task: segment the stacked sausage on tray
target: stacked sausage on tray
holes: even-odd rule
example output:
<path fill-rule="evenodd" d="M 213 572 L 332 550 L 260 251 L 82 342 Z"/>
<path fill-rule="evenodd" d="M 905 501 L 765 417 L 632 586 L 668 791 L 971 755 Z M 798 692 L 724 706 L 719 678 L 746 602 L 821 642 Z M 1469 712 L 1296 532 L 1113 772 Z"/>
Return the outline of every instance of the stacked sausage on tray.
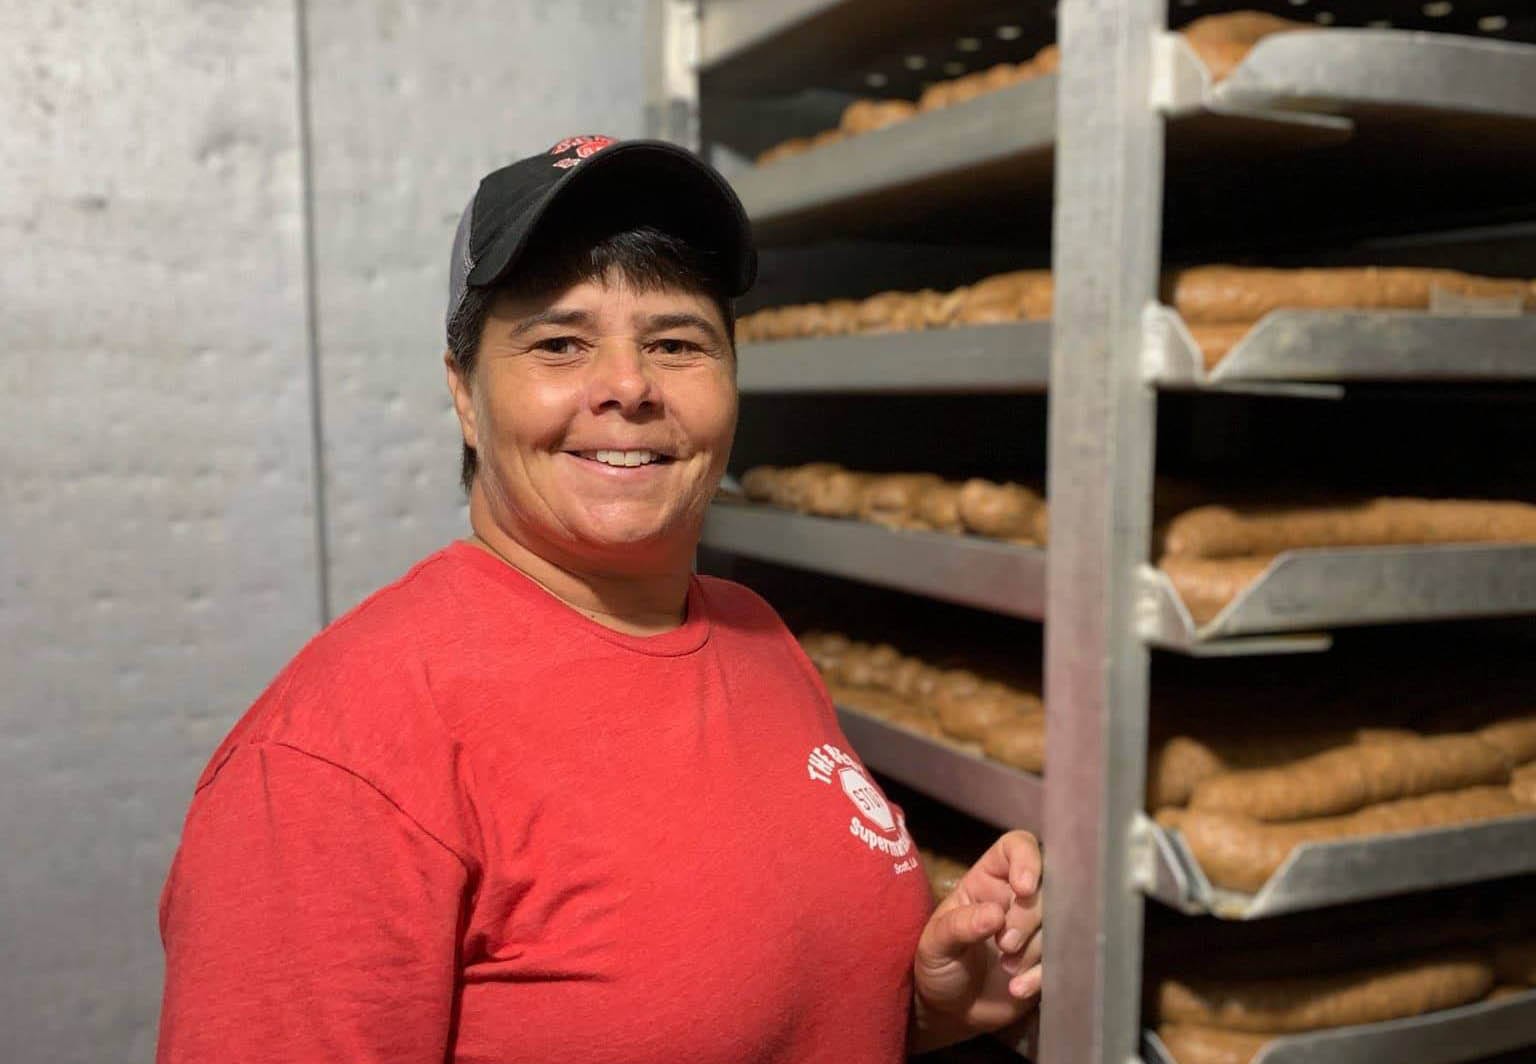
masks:
<path fill-rule="evenodd" d="M 1024 770 L 1039 773 L 1044 763 L 1044 712 L 1039 695 L 1008 680 L 965 668 L 945 668 L 900 652 L 888 644 L 867 644 L 836 632 L 810 631 L 800 637 L 801 645 L 826 682 L 836 703 L 933 738 L 964 745 L 967 749 Z"/>
<path fill-rule="evenodd" d="M 1148 981 L 1147 1014 L 1178 1064 L 1248 1064 L 1276 1037 L 1403 1019 L 1466 1005 L 1536 992 L 1536 927 L 1521 892 L 1531 890 L 1528 883 L 1494 892 L 1479 891 L 1468 899 L 1413 899 L 1407 906 L 1387 903 L 1364 913 L 1311 913 L 1265 935 L 1270 939 L 1218 951 L 1198 936 L 1153 964 L 1163 969 Z"/>
<path fill-rule="evenodd" d="M 1411 267 L 1339 267 L 1280 269 L 1209 265 L 1173 271 L 1164 278 L 1161 297 L 1183 317 L 1208 369 L 1218 364 L 1262 317 L 1278 309 L 1337 310 L 1429 310 L 1445 299 L 1468 301 L 1476 306 L 1536 312 L 1536 283 L 1525 279 L 1480 277 L 1452 270 Z M 991 276 L 953 290 L 886 291 L 862 300 L 841 300 L 768 308 L 742 317 L 737 324 L 737 341 L 747 343 L 1043 320 L 1050 319 L 1054 292 L 1049 270 L 1020 270 Z"/>
<path fill-rule="evenodd" d="M 1478 886 L 1467 895 L 1415 896 L 1222 928 L 1223 932 L 1239 931 L 1238 942 L 1216 937 L 1204 921 L 1177 919 L 1154 927 L 1149 943 L 1146 1016 L 1177 1064 L 1250 1064 L 1273 1038 L 1403 1019 L 1476 1003 L 1536 993 L 1536 915 L 1529 906 L 1530 882 Z M 942 842 L 919 837 L 924 869 L 936 900 L 955 890 L 973 855 L 948 852 Z"/>
<path fill-rule="evenodd" d="M 846 107 L 838 127 L 807 137 L 792 138 L 764 151 L 755 160 L 762 166 L 848 138 L 882 129 L 923 113 L 963 103 L 978 96 L 1056 73 L 1059 67 L 1059 49 L 1053 44 L 1042 49 L 1030 59 L 1019 64 L 999 63 L 983 71 L 931 84 L 915 103 L 902 99 L 860 99 Z M 1272 34 L 1317 26 L 1292 22 L 1261 12 L 1237 12 L 1204 17 L 1189 24 L 1181 32 L 1216 80 L 1226 77 L 1259 41 Z"/>
<path fill-rule="evenodd" d="M 1309 709 L 1289 708 L 1261 696 L 1215 693 L 1205 712 L 1190 711 L 1191 692 L 1177 692 L 1168 704 L 1154 707 L 1146 803 L 1161 825 L 1178 830 L 1213 886 L 1241 892 L 1257 892 L 1302 843 L 1414 831 L 1536 812 L 1536 711 L 1517 700 L 1481 699 L 1470 691 L 1475 707 L 1434 708 L 1403 717 L 1412 727 L 1387 724 L 1359 710 L 1359 696 L 1331 694 L 1320 688 L 1287 692 Z M 862 643 L 841 633 L 816 630 L 801 635 L 801 644 L 840 705 L 1029 772 L 1045 769 L 1045 718 L 1040 696 L 1015 681 L 969 668 L 939 666 L 885 644 Z"/>
<path fill-rule="evenodd" d="M 996 483 L 980 478 L 955 483 L 932 473 L 872 473 L 849 470 L 834 463 L 814 463 L 793 467 L 758 466 L 745 472 L 740 480 L 747 499 L 817 516 L 858 519 L 893 530 L 924 531 L 980 535 L 1022 544 L 1044 545 L 1046 536 L 1044 504 L 1038 492 L 1015 482 Z"/>
<path fill-rule="evenodd" d="M 1482 885 L 1440 897 L 1420 895 L 1225 927 L 1218 938 L 1205 921 L 1172 918 L 1149 928 L 1145 1014 L 1178 1064 L 1249 1064 L 1273 1038 L 1402 1019 L 1480 1002 L 1536 993 L 1536 915 L 1528 905 L 1529 881 Z M 925 835 L 918 838 L 925 871 L 936 901 L 953 891 L 970 865 L 971 854 L 953 853 Z"/>
<path fill-rule="evenodd" d="M 1212 885 L 1241 892 L 1258 891 L 1300 844 L 1419 830 L 1536 813 L 1529 791 L 1521 783 L 1536 767 L 1536 712 L 1507 711 L 1505 715 L 1464 731 L 1412 731 L 1400 728 L 1340 727 L 1266 735 L 1238 728 L 1172 736 L 1152 747 L 1149 769 L 1149 804 L 1160 824 L 1178 831 Z"/>
<path fill-rule="evenodd" d="M 1197 624 L 1212 620 L 1283 552 L 1312 548 L 1371 547 L 1473 543 L 1536 543 L 1536 504 L 1518 501 L 1380 497 L 1306 504 L 1264 503 L 1181 505 L 1174 513 L 1161 513 L 1155 538 L 1157 560 Z M 748 500 L 817 516 L 865 520 L 893 530 L 972 534 L 1029 546 L 1047 545 L 1049 506 L 1029 485 L 973 478 L 960 483 L 929 473 L 873 473 L 848 470 L 834 463 L 818 462 L 792 467 L 757 466 L 744 473 L 740 482 Z M 1188 486 L 1169 485 L 1168 493 L 1178 505 L 1199 494 Z"/>

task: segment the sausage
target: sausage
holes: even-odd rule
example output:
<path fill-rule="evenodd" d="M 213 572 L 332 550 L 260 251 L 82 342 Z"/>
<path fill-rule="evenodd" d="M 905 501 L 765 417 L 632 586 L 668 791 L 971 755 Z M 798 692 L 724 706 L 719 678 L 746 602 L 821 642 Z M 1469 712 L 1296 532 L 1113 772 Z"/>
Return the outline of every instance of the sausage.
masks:
<path fill-rule="evenodd" d="M 1167 808 L 1157 811 L 1158 823 L 1177 829 L 1212 884 L 1239 891 L 1256 892 L 1282 865 L 1295 847 L 1307 843 L 1412 831 L 1530 813 L 1529 808 L 1516 800 L 1507 787 L 1484 786 L 1387 802 L 1340 816 L 1282 823 L 1266 823 L 1236 814 Z"/>
<path fill-rule="evenodd" d="M 1476 734 L 1482 739 L 1503 751 L 1513 765 L 1523 765 L 1528 762 L 1536 761 L 1536 715 L 1501 720 L 1478 729 Z"/>
<path fill-rule="evenodd" d="M 916 516 L 917 501 L 923 491 L 944 482 L 937 475 L 925 473 L 885 474 L 871 477 L 862 496 L 859 513 L 862 519 L 889 527 L 909 527 Z"/>
<path fill-rule="evenodd" d="M 905 100 L 895 99 L 880 100 L 872 99 L 859 99 L 848 105 L 841 116 L 840 129 L 847 134 L 868 133 L 905 120 L 917 112 L 915 105 Z"/>
<path fill-rule="evenodd" d="M 960 533 L 966 530 L 960 514 L 959 498 L 962 486 L 946 482 L 925 488 L 919 494 L 916 506 L 916 516 L 929 527 L 937 531 L 952 533 Z"/>
<path fill-rule="evenodd" d="M 1383 743 L 1416 738 L 1415 734 L 1405 729 L 1363 728 L 1319 729 L 1313 728 L 1267 733 L 1245 730 L 1217 735 L 1173 735 L 1153 743 L 1149 753 L 1148 778 L 1148 808 L 1186 805 L 1200 782 L 1225 772 L 1275 767 L 1328 750 L 1360 743 Z"/>
<path fill-rule="evenodd" d="M 1271 1035 L 1231 1031 L 1189 1024 L 1162 1024 L 1157 1030 L 1159 1037 L 1177 1064 L 1249 1064 L 1271 1039 Z"/>
<path fill-rule="evenodd" d="M 1201 354 L 1204 367 L 1208 370 L 1214 368 L 1243 338 L 1254 327 L 1251 322 L 1235 323 L 1203 323 L 1190 325 L 1189 330 Z"/>
<path fill-rule="evenodd" d="M 1158 566 L 1166 573 L 1196 624 L 1204 624 L 1212 620 L 1267 569 L 1273 559 L 1266 556 L 1250 557 L 1192 558 L 1164 556 Z"/>
<path fill-rule="evenodd" d="M 995 760 L 1032 773 L 1040 773 L 1044 770 L 1045 750 L 1045 715 L 1041 712 L 999 722 L 988 729 L 982 739 L 984 753 Z"/>
<path fill-rule="evenodd" d="M 1516 800 L 1526 804 L 1536 805 L 1536 761 L 1519 767 L 1512 772 L 1510 788 L 1512 794 Z"/>
<path fill-rule="evenodd" d="M 1536 505 L 1513 501 L 1432 500 L 1409 498 L 1378 498 L 1350 504 L 1280 507 L 1199 506 L 1178 514 L 1168 524 L 1163 535 L 1164 558 L 1223 558 L 1262 556 L 1296 548 L 1366 546 L 1470 542 L 1536 542 Z"/>
<path fill-rule="evenodd" d="M 1494 985 L 1493 967 L 1488 957 L 1472 950 L 1453 952 L 1348 972 L 1294 977 L 1222 980 L 1204 979 L 1164 979 L 1157 989 L 1157 1011 L 1162 1022 L 1192 1024 L 1253 1033 L 1289 1033 L 1381 1022 L 1442 1010 L 1482 999 Z"/>
<path fill-rule="evenodd" d="M 1040 502 L 1038 494 L 1021 485 L 1010 483 L 997 484 L 981 478 L 972 478 L 960 487 L 957 497 L 959 517 L 966 530 L 991 537 L 1010 539 L 1032 539 L 1033 519 Z"/>
<path fill-rule="evenodd" d="M 1510 768 L 1502 751 L 1473 735 L 1449 735 L 1383 744 L 1341 746 L 1289 764 L 1267 768 L 1221 773 L 1197 784 L 1189 803 L 1191 809 L 1239 814 L 1263 821 L 1289 821 L 1337 815 L 1387 801 L 1487 784 L 1508 784 Z"/>
<path fill-rule="evenodd" d="M 933 702 L 940 724 L 948 734 L 963 740 L 984 741 L 990 730 L 999 725 L 1017 718 L 1029 708 L 1028 700 L 995 684 L 987 684 L 974 691 L 962 694 L 941 690 L 935 693 Z"/>
<path fill-rule="evenodd" d="M 1428 309 L 1436 289 L 1468 298 L 1516 298 L 1529 302 L 1529 290 L 1525 280 L 1478 277 L 1456 271 L 1389 267 L 1356 267 L 1293 269 L 1244 268 L 1212 264 L 1177 271 L 1164 278 L 1164 296 L 1189 323 L 1253 322 L 1276 309 Z"/>

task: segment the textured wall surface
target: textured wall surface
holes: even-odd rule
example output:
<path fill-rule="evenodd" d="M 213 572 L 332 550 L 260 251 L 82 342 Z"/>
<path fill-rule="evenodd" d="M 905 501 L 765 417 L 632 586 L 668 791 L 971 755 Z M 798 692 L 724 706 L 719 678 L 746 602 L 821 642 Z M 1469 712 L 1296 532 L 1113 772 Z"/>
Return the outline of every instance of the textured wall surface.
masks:
<path fill-rule="evenodd" d="M 456 481 L 457 441 L 438 362 L 448 242 L 457 213 L 482 171 L 576 131 L 635 135 L 642 122 L 641 0 L 534 0 L 515 4 L 332 0 L 297 9 L 294 0 L 142 0 L 114 3 L 0 4 L 0 335 L 0 782 L 0 1059 L 7 1064 L 112 1064 L 153 1058 L 162 970 L 155 908 L 196 776 L 235 718 L 321 621 L 315 442 L 305 298 L 313 295 L 320 337 L 335 613 L 465 527 Z M 306 289 L 300 15 L 308 42 L 318 284 Z"/>
<path fill-rule="evenodd" d="M 4 898 L 0 916 L 0 1059 L 17 1064 L 145 1061 L 152 1058 L 162 969 L 155 906 L 195 778 L 229 724 L 318 623 L 295 72 L 293 6 L 284 0 L 218 4 L 185 0 L 137 0 L 118 4 L 11 3 L 0 14 L 0 294 L 0 836 Z"/>
<path fill-rule="evenodd" d="M 639 136 L 643 118 L 643 3 L 638 0 L 540 0 L 511 4 L 480 0 L 380 3 L 370 0 L 334 0 L 307 5 L 317 267 L 331 606 L 338 615 L 427 553 L 468 530 L 463 498 L 457 484 L 459 436 L 448 398 L 441 361 L 448 252 L 457 217 L 482 174 L 576 132 Z"/>

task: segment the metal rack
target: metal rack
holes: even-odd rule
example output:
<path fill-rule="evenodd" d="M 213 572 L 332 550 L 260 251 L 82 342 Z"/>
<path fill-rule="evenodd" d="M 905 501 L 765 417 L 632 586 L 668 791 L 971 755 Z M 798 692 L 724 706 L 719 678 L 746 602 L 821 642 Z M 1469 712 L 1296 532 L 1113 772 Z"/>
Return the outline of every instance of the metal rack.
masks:
<path fill-rule="evenodd" d="M 1209 624 L 1196 625 L 1148 556 L 1158 391 L 1230 391 L 1333 398 L 1353 384 L 1536 381 L 1536 321 L 1460 308 L 1417 314 L 1279 311 L 1265 317 L 1211 370 L 1176 313 L 1158 303 L 1165 212 L 1183 247 L 1196 247 L 1224 222 L 1191 223 L 1189 171 L 1274 171 L 1277 226 L 1298 202 L 1296 159 L 1326 159 L 1330 168 L 1377 161 L 1388 179 L 1400 179 L 1432 151 L 1485 178 L 1489 204 L 1505 207 L 1536 170 L 1536 48 L 1504 42 L 1365 29 L 1292 34 L 1262 42 L 1232 76 L 1215 84 L 1182 39 L 1167 33 L 1168 13 L 1140 0 L 1060 0 L 1062 72 L 732 177 L 763 241 L 772 245 L 834 234 L 931 237 L 962 219 L 989 218 L 1007 239 L 1050 239 L 1056 287 L 1055 322 L 744 346 L 742 394 L 1036 393 L 1049 383 L 1049 477 L 1053 526 L 1072 529 L 1045 552 L 963 537 L 908 533 L 739 505 L 715 505 L 704 538 L 714 548 L 1024 618 L 1045 618 L 1049 783 L 847 709 L 840 711 L 846 733 L 872 767 L 994 825 L 1039 825 L 1050 849 L 1052 881 L 1072 884 L 1052 899 L 1039 1059 L 1048 1064 L 1164 1063 L 1163 1047 L 1139 1028 L 1143 895 L 1182 910 L 1238 920 L 1536 870 L 1536 823 L 1522 819 L 1301 848 L 1257 896 L 1212 889 L 1175 835 L 1155 828 L 1142 813 L 1151 648 L 1209 654 L 1325 650 L 1332 626 L 1536 612 L 1536 550 L 1500 546 L 1289 552 Z M 1007 18 L 1018 39 L 1050 39 L 1050 6 L 966 0 L 950 5 L 903 5 L 890 0 L 702 0 L 702 21 L 674 20 L 674 32 L 697 33 L 694 89 L 730 102 L 761 92 L 792 93 L 798 76 L 819 92 L 859 92 L 859 76 L 900 79 L 892 58 L 940 30 Z M 1446 1064 L 1536 1043 L 1536 993 L 1403 1021 L 1278 1039 L 1260 1057 L 1261 1064 L 1395 1062 Z M 1343 193 L 1319 215 L 1334 223 L 1366 202 Z M 1383 0 L 1356 6 L 1361 20 L 1408 7 Z M 1403 213 L 1405 200 L 1382 194 L 1372 210 Z M 1258 0 L 1251 5 L 1294 14 L 1294 5 Z"/>
<path fill-rule="evenodd" d="M 711 548 L 1027 619 L 1042 618 L 1045 589 L 1045 551 L 977 538 L 924 532 L 892 531 L 869 523 L 803 515 L 762 506 L 725 503 L 712 506 L 701 542 Z"/>

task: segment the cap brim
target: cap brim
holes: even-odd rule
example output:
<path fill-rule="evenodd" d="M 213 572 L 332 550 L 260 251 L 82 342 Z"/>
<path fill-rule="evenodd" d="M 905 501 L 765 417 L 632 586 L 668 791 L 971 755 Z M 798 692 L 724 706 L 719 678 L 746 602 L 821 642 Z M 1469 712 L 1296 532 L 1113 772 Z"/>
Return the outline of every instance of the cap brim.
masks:
<path fill-rule="evenodd" d="M 730 296 L 742 295 L 756 279 L 757 258 L 746 213 L 734 191 L 715 171 L 685 149 L 663 141 L 639 140 L 613 144 L 573 167 L 513 224 L 507 226 L 478 257 L 465 279 L 470 286 L 492 286 L 509 274 L 551 213 L 579 199 L 611 192 L 634 211 L 634 218 L 704 245 L 721 256 L 722 277 Z"/>

